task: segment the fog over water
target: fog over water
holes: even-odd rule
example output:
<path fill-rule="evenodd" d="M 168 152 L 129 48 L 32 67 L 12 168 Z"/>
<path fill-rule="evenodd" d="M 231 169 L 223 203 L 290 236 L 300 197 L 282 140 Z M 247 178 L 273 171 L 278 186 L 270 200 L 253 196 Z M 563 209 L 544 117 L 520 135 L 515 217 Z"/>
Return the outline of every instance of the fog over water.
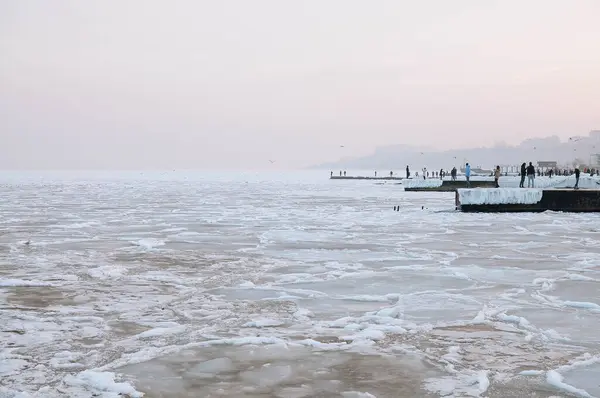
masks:
<path fill-rule="evenodd" d="M 600 26 L 597 22 L 600 6 L 597 1 L 532 0 L 525 2 L 460 0 L 449 2 L 435 0 L 413 1 L 383 0 L 373 4 L 356 0 L 306 1 L 292 4 L 275 0 L 181 1 L 171 5 L 158 0 L 85 2 L 66 0 L 0 2 L 0 169 L 264 169 L 297 169 L 350 156 L 369 155 L 379 146 L 406 144 L 444 149 L 489 146 L 502 142 L 515 145 L 527 138 L 557 135 L 563 139 L 599 128 L 600 78 Z"/>

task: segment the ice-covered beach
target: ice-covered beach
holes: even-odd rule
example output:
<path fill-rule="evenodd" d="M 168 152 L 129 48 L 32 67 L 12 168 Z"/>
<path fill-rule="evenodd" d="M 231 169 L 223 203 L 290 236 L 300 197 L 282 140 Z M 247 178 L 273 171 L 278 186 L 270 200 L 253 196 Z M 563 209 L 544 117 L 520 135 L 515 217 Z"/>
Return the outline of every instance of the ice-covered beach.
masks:
<path fill-rule="evenodd" d="M 1 173 L 0 181 L 0 397 L 299 397 L 600 397 L 600 214 L 465 214 L 454 211 L 454 193 L 403 192 L 401 184 L 329 180 L 321 173 L 259 174 L 170 172 L 66 173 Z"/>

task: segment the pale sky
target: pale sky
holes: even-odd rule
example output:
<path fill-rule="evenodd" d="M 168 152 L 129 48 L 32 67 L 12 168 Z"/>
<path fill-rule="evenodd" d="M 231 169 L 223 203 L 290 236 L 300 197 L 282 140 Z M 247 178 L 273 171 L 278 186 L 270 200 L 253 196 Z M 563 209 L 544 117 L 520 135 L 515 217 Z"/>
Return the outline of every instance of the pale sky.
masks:
<path fill-rule="evenodd" d="M 556 134 L 564 138 L 600 128 L 600 0 L 209 0 L 89 0 L 0 0 L 0 168 L 213 168 L 217 169 L 297 168 L 349 156 L 368 154 L 379 146 L 398 144 L 425 145 L 441 148 L 488 146 L 501 141 L 515 144 L 528 137 L 540 137 Z"/>

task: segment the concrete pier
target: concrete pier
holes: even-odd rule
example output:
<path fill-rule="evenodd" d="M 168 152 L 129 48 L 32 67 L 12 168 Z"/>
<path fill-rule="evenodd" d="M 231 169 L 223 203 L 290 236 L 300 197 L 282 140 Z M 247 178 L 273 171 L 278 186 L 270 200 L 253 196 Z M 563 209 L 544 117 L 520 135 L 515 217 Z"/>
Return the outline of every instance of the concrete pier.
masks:
<path fill-rule="evenodd" d="M 541 195 L 538 201 L 529 200 L 525 200 L 521 203 L 517 200 L 493 200 L 486 200 L 485 203 L 476 203 L 466 199 L 466 192 L 462 192 L 456 191 L 455 201 L 457 210 L 464 212 L 538 212 L 550 211 L 571 212 L 600 212 L 600 190 L 596 189 L 540 189 Z M 519 190 L 519 188 L 512 188 L 512 190 Z M 502 195 L 489 195 L 499 197 Z"/>
<path fill-rule="evenodd" d="M 458 189 L 467 188 L 466 181 L 464 180 L 458 180 L 454 181 L 450 180 L 443 180 L 441 186 L 431 187 L 405 187 L 404 190 L 408 192 L 452 192 Z M 480 180 L 476 181 L 470 181 L 471 188 L 491 188 L 495 187 L 494 181 L 484 180 Z"/>

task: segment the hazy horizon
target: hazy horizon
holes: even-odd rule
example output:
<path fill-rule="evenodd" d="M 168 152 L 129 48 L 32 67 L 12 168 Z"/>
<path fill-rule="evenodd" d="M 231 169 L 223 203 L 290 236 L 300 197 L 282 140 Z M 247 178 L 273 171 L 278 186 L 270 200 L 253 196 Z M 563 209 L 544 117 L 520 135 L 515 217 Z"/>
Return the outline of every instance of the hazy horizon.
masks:
<path fill-rule="evenodd" d="M 356 0 L 294 3 L 273 0 L 208 2 L 109 1 L 92 2 L 34 0 L 30 2 L 0 2 L 0 169 L 196 169 L 298 169 L 342 158 L 369 155 L 378 147 L 400 144 L 438 148 L 490 147 L 497 143 L 516 145 L 528 138 L 559 136 L 562 140 L 600 128 L 600 51 L 599 1 L 533 0 L 521 3 L 514 0 L 400 1 L 361 2 Z"/>

